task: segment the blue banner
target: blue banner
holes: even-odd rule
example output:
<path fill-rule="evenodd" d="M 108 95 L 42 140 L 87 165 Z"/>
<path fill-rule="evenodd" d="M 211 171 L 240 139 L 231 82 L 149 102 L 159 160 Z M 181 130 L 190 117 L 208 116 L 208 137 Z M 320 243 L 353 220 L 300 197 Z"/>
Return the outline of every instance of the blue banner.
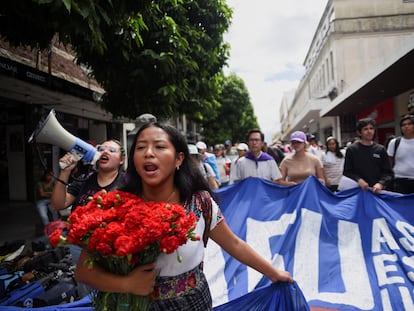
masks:
<path fill-rule="evenodd" d="M 351 311 L 414 310 L 414 195 L 401 195 L 390 193 L 376 194 L 356 188 L 333 194 L 313 176 L 301 184 L 289 187 L 285 187 L 258 178 L 250 178 L 233 185 L 217 190 L 218 202 L 227 222 L 234 232 L 274 265 L 291 273 L 295 280 L 295 284 L 278 283 L 274 284 L 253 269 L 247 267 L 228 255 L 210 239 L 208 243 L 205 261 L 205 272 L 211 289 L 215 311 L 240 310 L 308 310 L 307 302 L 311 310 L 347 310 Z M 40 308 L 44 310 L 59 310 L 66 309 L 92 311 L 89 299 L 71 304 Z M 23 310 L 15 307 L 0 307 L 1 310 Z"/>
<path fill-rule="evenodd" d="M 390 193 L 376 194 L 356 188 L 333 194 L 314 177 L 310 177 L 303 184 L 286 187 L 256 178 L 250 178 L 217 191 L 220 196 L 219 204 L 228 223 L 235 233 L 276 266 L 289 271 L 297 282 L 311 309 L 324 310 L 414 310 L 414 255 L 414 195 L 402 195 Z M 244 295 L 258 287 L 268 285 L 270 281 L 251 269 L 241 264 L 220 249 L 213 241 L 208 245 L 205 268 L 216 306 Z"/>

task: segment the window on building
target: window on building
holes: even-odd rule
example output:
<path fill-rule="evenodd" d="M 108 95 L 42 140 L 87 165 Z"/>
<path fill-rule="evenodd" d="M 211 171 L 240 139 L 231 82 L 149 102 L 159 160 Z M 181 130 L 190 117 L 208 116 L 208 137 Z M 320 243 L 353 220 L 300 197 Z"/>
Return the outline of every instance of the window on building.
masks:
<path fill-rule="evenodd" d="M 335 78 L 334 73 L 334 66 L 333 53 L 334 52 L 330 51 L 330 56 L 331 72 L 331 78 L 333 82 Z"/>
<path fill-rule="evenodd" d="M 325 90 L 326 86 L 325 68 L 325 66 L 323 63 L 321 71 L 322 73 L 321 77 L 322 79 L 322 90 Z"/>
<path fill-rule="evenodd" d="M 332 10 L 330 13 L 329 18 L 329 22 L 331 23 L 335 18 L 335 13 L 333 9 Z"/>

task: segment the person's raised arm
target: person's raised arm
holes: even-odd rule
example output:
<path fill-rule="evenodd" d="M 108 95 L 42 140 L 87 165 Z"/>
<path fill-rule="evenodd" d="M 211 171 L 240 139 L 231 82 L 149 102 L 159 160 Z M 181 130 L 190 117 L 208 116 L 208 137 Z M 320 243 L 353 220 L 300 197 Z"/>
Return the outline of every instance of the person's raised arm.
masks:
<path fill-rule="evenodd" d="M 62 210 L 67 208 L 71 204 L 72 204 L 75 199 L 73 195 L 67 193 L 67 186 L 72 170 L 77 166 L 77 161 L 74 161 L 70 153 L 67 153 L 58 161 L 69 165 L 61 170 L 56 183 L 55 184 L 51 197 L 51 205 L 52 209 L 57 210 Z"/>

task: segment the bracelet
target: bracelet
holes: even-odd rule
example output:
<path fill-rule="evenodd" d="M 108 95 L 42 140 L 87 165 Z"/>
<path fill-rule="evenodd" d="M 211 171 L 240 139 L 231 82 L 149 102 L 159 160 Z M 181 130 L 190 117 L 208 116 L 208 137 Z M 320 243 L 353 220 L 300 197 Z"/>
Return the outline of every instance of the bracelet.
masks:
<path fill-rule="evenodd" d="M 56 180 L 66 186 L 68 186 L 68 183 L 58 178 L 56 178 Z"/>

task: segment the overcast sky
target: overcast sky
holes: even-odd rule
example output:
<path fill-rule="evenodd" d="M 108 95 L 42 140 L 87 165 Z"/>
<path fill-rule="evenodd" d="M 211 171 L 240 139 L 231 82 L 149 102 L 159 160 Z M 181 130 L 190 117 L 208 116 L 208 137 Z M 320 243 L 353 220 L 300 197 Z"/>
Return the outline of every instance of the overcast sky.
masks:
<path fill-rule="evenodd" d="M 233 9 L 233 18 L 229 31 L 225 36 L 225 41 L 231 45 L 229 67 L 225 69 L 226 73 L 233 72 L 243 79 L 249 92 L 251 101 L 261 129 L 265 134 L 265 140 L 271 143 L 272 135 L 280 130 L 279 107 L 284 93 L 297 87 L 300 79 L 304 73 L 303 63 L 315 31 L 328 0 L 290 0 L 286 1 L 278 0 L 227 0 L 228 5 Z"/>

